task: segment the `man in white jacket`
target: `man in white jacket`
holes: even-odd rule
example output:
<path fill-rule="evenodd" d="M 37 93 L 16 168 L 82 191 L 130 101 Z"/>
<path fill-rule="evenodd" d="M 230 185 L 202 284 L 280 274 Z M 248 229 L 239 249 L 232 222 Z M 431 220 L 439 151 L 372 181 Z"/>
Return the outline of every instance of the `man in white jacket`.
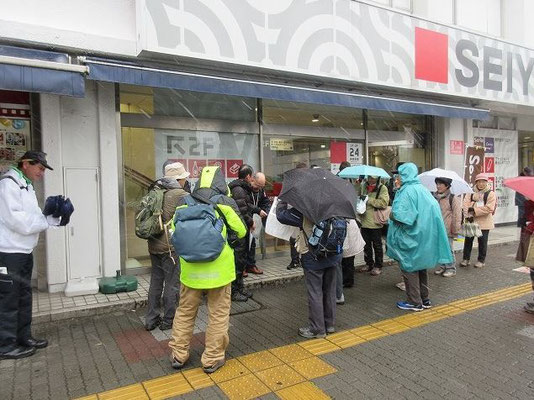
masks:
<path fill-rule="evenodd" d="M 39 207 L 32 183 L 43 177 L 46 169 L 53 170 L 46 161 L 46 154 L 38 151 L 28 151 L 22 156 L 17 165 L 0 177 L 0 335 L 0 359 L 17 359 L 33 355 L 37 348 L 45 348 L 49 343 L 44 339 L 33 339 L 31 332 L 32 310 L 32 297 L 31 280 L 33 265 L 33 249 L 37 245 L 39 234 L 50 226 L 58 226 L 61 218 L 55 218 L 51 216 L 45 217 Z"/>

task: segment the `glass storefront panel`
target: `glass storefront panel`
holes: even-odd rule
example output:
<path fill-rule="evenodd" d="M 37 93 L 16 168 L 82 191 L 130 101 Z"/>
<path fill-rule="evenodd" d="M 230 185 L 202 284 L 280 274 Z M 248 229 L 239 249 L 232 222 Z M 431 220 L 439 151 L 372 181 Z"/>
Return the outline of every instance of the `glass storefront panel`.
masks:
<path fill-rule="evenodd" d="M 135 237 L 135 214 L 140 201 L 147 191 L 152 182 L 163 175 L 164 165 L 169 162 L 181 162 L 191 174 L 189 181 L 193 189 L 203 166 L 217 164 L 221 166 L 228 182 L 236 179 L 239 166 L 246 163 L 257 169 L 259 165 L 258 126 L 256 122 L 256 99 L 209 95 L 162 89 L 138 88 L 129 86 L 121 87 L 121 103 L 122 149 L 123 153 L 126 243 L 126 269 L 151 266 L 146 241 Z"/>
<path fill-rule="evenodd" d="M 369 110 L 367 126 L 368 128 L 368 144 L 369 164 L 391 171 L 398 162 L 412 162 L 416 164 L 421 172 L 430 168 L 430 156 L 431 148 L 430 141 L 431 137 L 427 117 L 418 115 Z"/>
<path fill-rule="evenodd" d="M 528 167 L 533 168 L 534 164 L 534 131 L 518 131 L 519 161 L 519 173 L 524 169 L 522 168 Z"/>

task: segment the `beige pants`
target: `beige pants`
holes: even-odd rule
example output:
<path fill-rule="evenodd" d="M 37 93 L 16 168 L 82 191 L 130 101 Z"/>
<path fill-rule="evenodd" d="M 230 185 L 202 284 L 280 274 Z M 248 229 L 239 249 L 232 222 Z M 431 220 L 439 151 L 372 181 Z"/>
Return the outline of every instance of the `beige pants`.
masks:
<path fill-rule="evenodd" d="M 185 362 L 189 357 L 189 349 L 198 309 L 201 303 L 203 293 L 206 293 L 209 317 L 207 329 L 205 333 L 205 349 L 202 355 L 201 362 L 204 367 L 208 367 L 213 366 L 216 362 L 225 358 L 225 351 L 229 343 L 228 331 L 229 327 L 229 320 L 231 304 L 231 283 L 227 285 L 219 288 L 203 290 L 189 288 L 183 284 L 181 285 L 179 306 L 176 312 L 173 323 L 172 338 L 169 344 L 174 358 L 181 362 Z"/>

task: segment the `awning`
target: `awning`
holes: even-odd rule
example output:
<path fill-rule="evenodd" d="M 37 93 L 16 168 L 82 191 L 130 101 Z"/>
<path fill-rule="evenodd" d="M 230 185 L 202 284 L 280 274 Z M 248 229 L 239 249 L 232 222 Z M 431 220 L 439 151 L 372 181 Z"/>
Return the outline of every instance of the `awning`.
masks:
<path fill-rule="evenodd" d="M 385 110 L 404 113 L 484 120 L 489 118 L 489 110 L 462 106 L 400 99 L 375 95 L 366 95 L 347 92 L 302 87 L 231 78 L 195 74 L 177 71 L 160 69 L 131 64 L 120 63 L 109 60 L 91 59 L 87 58 L 84 63 L 90 67 L 88 79 L 154 87 L 167 88 L 258 98 L 349 107 L 364 109 Z"/>
<path fill-rule="evenodd" d="M 54 94 L 78 97 L 83 97 L 85 92 L 84 73 L 88 69 L 84 66 L 70 64 L 68 55 L 60 53 L 29 49 L 25 49 L 8 46 L 0 46 L 0 89 Z"/>

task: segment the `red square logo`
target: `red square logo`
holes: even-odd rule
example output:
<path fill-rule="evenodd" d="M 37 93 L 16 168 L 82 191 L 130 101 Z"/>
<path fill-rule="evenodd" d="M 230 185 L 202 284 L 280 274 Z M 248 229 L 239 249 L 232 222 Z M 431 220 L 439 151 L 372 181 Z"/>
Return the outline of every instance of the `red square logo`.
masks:
<path fill-rule="evenodd" d="M 226 160 L 226 172 L 227 170 L 226 177 L 229 178 L 237 178 L 240 167 L 243 165 L 243 160 L 238 160 L 234 159 L 232 160 Z"/>
<path fill-rule="evenodd" d="M 485 157 L 484 160 L 484 172 L 487 173 L 495 173 L 495 168 L 494 157 Z"/>
<path fill-rule="evenodd" d="M 415 78 L 428 81 L 443 83 L 448 83 L 448 35 L 437 32 L 416 27 L 415 30 Z"/>
<path fill-rule="evenodd" d="M 226 164 L 224 159 L 209 159 L 208 161 L 208 165 L 211 166 L 218 166 L 223 174 L 224 176 L 226 173 Z"/>
<path fill-rule="evenodd" d="M 207 165 L 207 161 L 205 160 L 193 159 L 189 159 L 189 166 L 190 178 L 194 179 L 199 178 L 203 167 Z"/>

